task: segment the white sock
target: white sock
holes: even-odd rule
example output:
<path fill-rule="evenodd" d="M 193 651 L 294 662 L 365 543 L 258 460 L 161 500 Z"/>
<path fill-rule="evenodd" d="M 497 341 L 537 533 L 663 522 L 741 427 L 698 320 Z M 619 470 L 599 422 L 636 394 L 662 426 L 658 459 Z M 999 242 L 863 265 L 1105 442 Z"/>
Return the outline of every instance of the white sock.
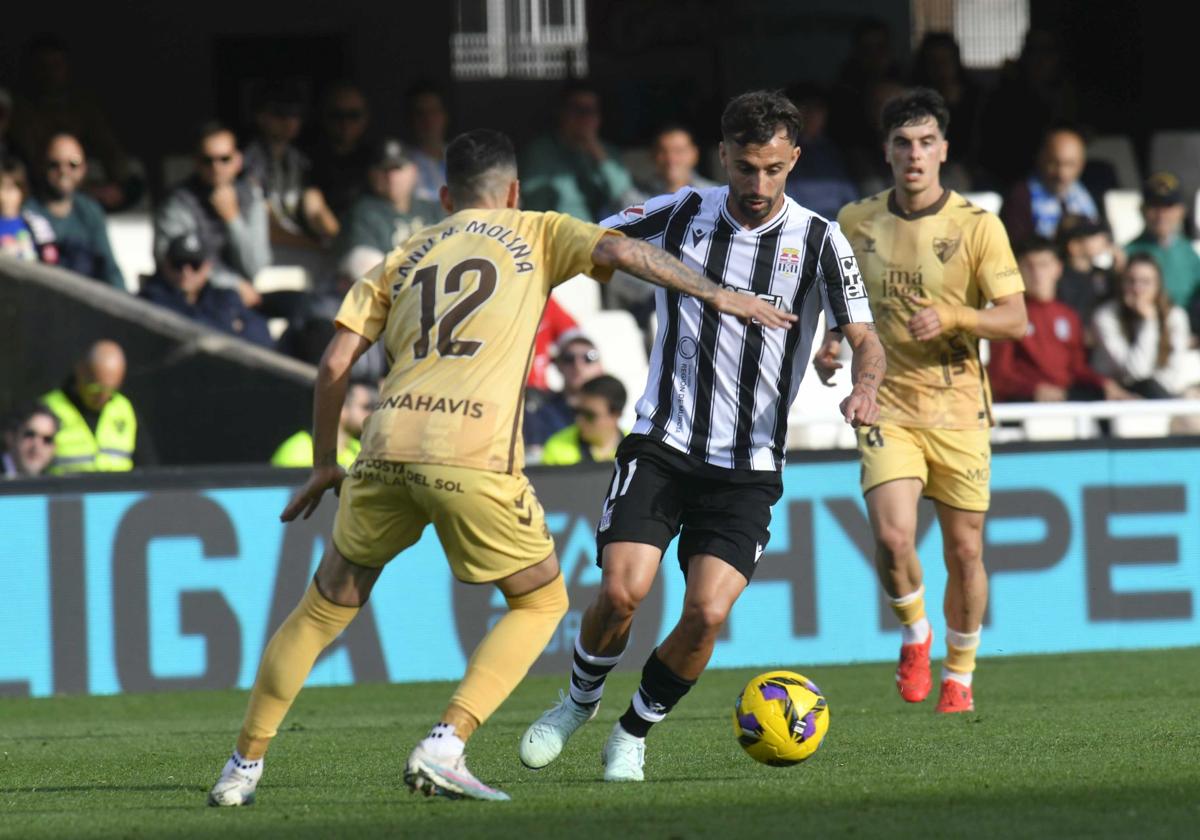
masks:
<path fill-rule="evenodd" d="M 454 759 L 462 755 L 465 749 L 465 742 L 455 734 L 455 727 L 449 723 L 440 722 L 431 729 L 429 734 L 421 741 L 420 746 L 427 752 L 437 757 L 445 759 Z"/>
<path fill-rule="evenodd" d="M 235 749 L 226 765 L 225 772 L 236 770 L 243 775 L 257 781 L 262 775 L 264 764 L 264 759 L 260 758 L 252 761 L 245 758 Z"/>
<path fill-rule="evenodd" d="M 968 688 L 972 685 L 973 672 L 963 673 L 957 672 L 943 667 L 941 673 L 941 679 L 943 682 L 947 680 L 952 680 Z"/>
<path fill-rule="evenodd" d="M 902 625 L 902 644 L 922 644 L 928 639 L 931 632 L 931 626 L 927 617 L 922 617 L 915 622 L 909 625 Z"/>

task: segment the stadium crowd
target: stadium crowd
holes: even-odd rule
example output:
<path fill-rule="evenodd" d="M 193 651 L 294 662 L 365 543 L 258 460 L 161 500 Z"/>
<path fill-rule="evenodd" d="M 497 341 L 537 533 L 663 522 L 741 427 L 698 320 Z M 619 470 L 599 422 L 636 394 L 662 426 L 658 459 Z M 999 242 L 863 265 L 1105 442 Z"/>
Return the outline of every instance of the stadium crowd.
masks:
<path fill-rule="evenodd" d="M 374 103 L 351 81 L 330 82 L 313 104 L 295 80 L 269 80 L 254 87 L 250 125 L 236 127 L 206 121 L 195 131 L 189 173 L 153 197 L 142 167 L 122 150 L 127 126 L 113 127 L 79 79 L 63 41 L 42 35 L 27 44 L 18 81 L 0 80 L 0 259 L 38 261 L 70 269 L 212 328 L 314 363 L 332 334 L 331 318 L 352 281 L 420 228 L 441 218 L 442 153 L 453 126 L 442 90 L 415 81 L 404 98 L 407 137 L 377 137 L 371 128 Z M 1141 185 L 1144 230 L 1129 242 L 1114 241 L 1104 197 L 1117 183 L 1112 162 L 1088 156 L 1089 131 L 1080 123 L 1074 85 L 1051 33 L 1031 29 L 1020 52 L 986 88 L 965 67 L 951 34 L 926 34 L 907 69 L 896 60 L 891 31 L 869 20 L 855 30 L 851 54 L 831 86 L 800 82 L 787 89 L 805 118 L 799 160 L 786 189 L 797 202 L 833 219 L 840 207 L 891 184 L 878 136 L 881 105 L 909 85 L 932 86 L 950 105 L 949 156 L 941 180 L 959 193 L 995 193 L 1025 281 L 1030 325 L 1025 339 L 993 348 L 988 372 L 998 401 L 1126 400 L 1189 396 L 1200 383 L 1195 337 L 1200 331 L 1200 259 L 1191 239 L 1193 199 L 1173 172 L 1154 172 Z M 523 147 L 520 163 L 523 208 L 560 211 L 593 222 L 646 197 L 721 180 L 685 123 L 663 122 L 643 150 L 621 150 L 604 140 L 600 91 L 578 79 L 562 88 L 549 129 Z M 599 349 L 568 311 L 551 300 L 539 330 L 528 385 L 525 434 L 531 462 L 562 463 L 612 459 L 628 394 L 620 381 L 607 374 Z M 138 462 L 129 429 L 117 433 L 105 413 L 135 414 L 114 383 L 97 389 L 97 365 L 121 350 L 111 342 L 92 348 L 60 388 L 13 414 L 4 426 L 4 476 L 127 468 Z M 123 277 L 109 238 L 107 215 L 142 206 L 153 213 L 153 274 Z M 602 290 L 602 306 L 629 312 L 643 331 L 651 330 L 652 288 L 620 274 Z M 359 361 L 347 429 L 361 428 L 358 409 L 387 367 L 383 356 L 372 352 Z M 299 266 L 309 280 L 302 289 L 261 292 L 255 279 L 272 266 Z M 282 441 L 275 462 L 297 465 L 295 441 Z"/>

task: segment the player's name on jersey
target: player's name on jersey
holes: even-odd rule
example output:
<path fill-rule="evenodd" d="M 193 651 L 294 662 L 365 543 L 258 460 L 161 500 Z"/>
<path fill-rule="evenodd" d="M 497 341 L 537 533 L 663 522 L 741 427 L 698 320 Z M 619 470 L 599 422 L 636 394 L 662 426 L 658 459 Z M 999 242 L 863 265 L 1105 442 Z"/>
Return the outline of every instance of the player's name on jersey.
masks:
<path fill-rule="evenodd" d="M 463 233 L 483 235 L 494 240 L 505 247 L 513 261 L 513 268 L 518 273 L 526 273 L 534 270 L 534 263 L 527 259 L 532 253 L 532 247 L 511 229 L 501 224 L 489 224 L 485 221 L 471 220 L 461 227 L 452 225 L 429 237 L 408 252 L 403 262 L 397 269 L 398 283 L 393 286 L 393 297 L 409 274 L 433 248 L 438 242 Z"/>
<path fill-rule="evenodd" d="M 462 399 L 447 398 L 424 394 L 413 395 L 407 392 L 386 398 L 380 402 L 377 410 L 384 410 L 388 409 L 422 411 L 422 412 L 459 414 L 474 419 L 482 419 L 484 412 L 484 403 Z"/>

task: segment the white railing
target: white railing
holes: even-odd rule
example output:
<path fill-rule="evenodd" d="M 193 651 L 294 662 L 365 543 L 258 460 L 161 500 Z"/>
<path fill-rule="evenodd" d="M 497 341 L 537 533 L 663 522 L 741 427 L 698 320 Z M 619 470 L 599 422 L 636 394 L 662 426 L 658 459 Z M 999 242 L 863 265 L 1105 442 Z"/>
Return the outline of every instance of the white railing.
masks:
<path fill-rule="evenodd" d="M 1091 438 L 1098 435 L 1096 420 L 1106 419 L 1114 421 L 1114 435 L 1118 437 L 1160 437 L 1172 433 L 1171 419 L 1182 417 L 1200 417 L 1200 400 L 1190 399 L 1142 400 L 1042 403 L 998 403 L 993 406 L 993 415 L 998 423 L 1014 421 L 1022 423 L 1025 439 Z M 1011 438 L 1006 429 L 998 427 L 993 437 L 999 439 Z"/>

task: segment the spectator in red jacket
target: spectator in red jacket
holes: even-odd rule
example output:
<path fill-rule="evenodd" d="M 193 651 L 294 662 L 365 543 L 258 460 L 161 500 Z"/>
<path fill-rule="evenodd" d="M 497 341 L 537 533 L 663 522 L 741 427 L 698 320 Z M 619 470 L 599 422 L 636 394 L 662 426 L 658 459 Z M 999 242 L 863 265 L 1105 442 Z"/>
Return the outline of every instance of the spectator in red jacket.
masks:
<path fill-rule="evenodd" d="M 535 336 L 534 352 L 527 382 L 529 387 L 541 390 L 548 390 L 546 372 L 551 360 L 551 349 L 567 334 L 573 331 L 578 331 L 578 324 L 571 315 L 556 302 L 554 298 L 549 297 Z"/>
<path fill-rule="evenodd" d="M 988 368 L 994 398 L 998 401 L 1023 402 L 1055 402 L 1067 400 L 1127 399 L 1135 397 L 1115 382 L 1095 372 L 1087 362 L 1083 328 L 1076 310 L 1056 299 L 1057 286 L 1063 271 L 1063 265 L 1054 245 L 1046 238 L 1036 237 L 1022 243 L 1017 249 L 1018 263 L 1026 289 L 1026 305 L 1029 323 L 1026 335 L 1019 341 L 993 343 Z"/>

